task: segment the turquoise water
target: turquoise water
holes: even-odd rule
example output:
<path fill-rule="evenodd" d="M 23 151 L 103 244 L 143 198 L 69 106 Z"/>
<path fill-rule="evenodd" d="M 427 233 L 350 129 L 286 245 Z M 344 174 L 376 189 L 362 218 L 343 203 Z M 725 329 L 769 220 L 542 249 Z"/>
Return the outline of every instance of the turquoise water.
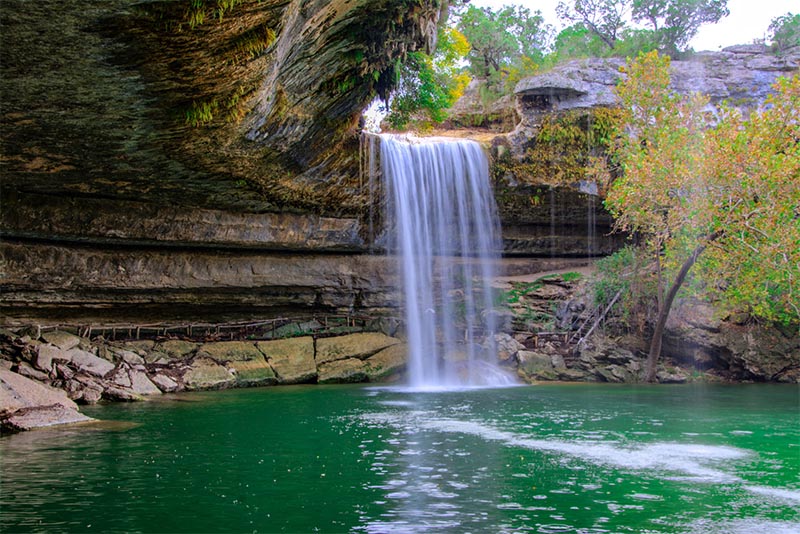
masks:
<path fill-rule="evenodd" d="M 349 386 L 284 387 L 185 394 L 144 403 L 87 407 L 85 413 L 112 423 L 31 432 L 0 438 L 0 531 L 163 532 L 687 532 L 800 532 L 800 389 L 796 386 L 703 386 L 542 385 L 504 389 L 418 393 L 400 390 Z"/>

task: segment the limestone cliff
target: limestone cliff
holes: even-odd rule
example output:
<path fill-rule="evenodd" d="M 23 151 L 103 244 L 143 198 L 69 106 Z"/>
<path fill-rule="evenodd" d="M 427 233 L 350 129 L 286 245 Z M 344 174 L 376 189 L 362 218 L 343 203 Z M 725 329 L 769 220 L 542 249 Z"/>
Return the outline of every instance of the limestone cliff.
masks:
<path fill-rule="evenodd" d="M 358 202 L 357 130 L 360 113 L 375 95 L 387 93 L 395 81 L 395 66 L 408 50 L 432 47 L 443 5 L 439 0 L 239 0 L 147 1 L 7 0 L 0 9 L 0 89 L 3 103 L 2 154 L 3 190 L 143 201 L 156 204 L 258 211 L 357 212 Z"/>

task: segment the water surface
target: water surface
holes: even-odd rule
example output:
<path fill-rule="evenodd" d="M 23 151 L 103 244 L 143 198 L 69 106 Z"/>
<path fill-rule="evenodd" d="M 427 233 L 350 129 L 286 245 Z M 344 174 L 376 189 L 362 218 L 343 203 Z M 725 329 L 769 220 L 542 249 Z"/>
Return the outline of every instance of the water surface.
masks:
<path fill-rule="evenodd" d="M 0 439 L 0 531 L 211 532 L 800 532 L 800 388 L 793 385 L 700 386 L 545 385 L 515 388 L 427 392 L 353 386 L 286 387 L 185 394 L 144 403 L 86 407 L 88 415 L 119 423 L 28 432 Z"/>

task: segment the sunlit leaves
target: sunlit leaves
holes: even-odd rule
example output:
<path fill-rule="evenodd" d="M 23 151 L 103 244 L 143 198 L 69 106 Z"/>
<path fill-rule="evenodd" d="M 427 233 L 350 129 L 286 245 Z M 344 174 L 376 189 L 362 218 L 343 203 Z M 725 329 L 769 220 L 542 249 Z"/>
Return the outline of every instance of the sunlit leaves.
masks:
<path fill-rule="evenodd" d="M 800 77 L 780 80 L 765 105 L 747 115 L 724 105 L 711 115 L 707 99 L 698 95 L 680 96 L 669 89 L 669 59 L 653 53 L 644 55 L 627 67 L 627 79 L 617 88 L 624 114 L 612 152 L 624 172 L 610 188 L 606 203 L 621 229 L 652 236 L 653 253 L 666 259 L 667 267 L 679 265 L 691 250 L 708 240 L 709 247 L 700 258 L 699 268 L 709 292 L 724 300 L 729 306 L 772 321 L 800 323 L 800 127 Z"/>

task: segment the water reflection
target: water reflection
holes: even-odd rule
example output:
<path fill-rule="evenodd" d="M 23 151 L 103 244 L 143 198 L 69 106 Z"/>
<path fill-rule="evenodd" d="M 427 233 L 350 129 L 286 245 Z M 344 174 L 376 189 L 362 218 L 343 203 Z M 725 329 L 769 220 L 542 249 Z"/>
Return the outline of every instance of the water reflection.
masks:
<path fill-rule="evenodd" d="M 771 487 L 747 482 L 747 465 L 761 462 L 755 451 L 723 444 L 702 443 L 704 437 L 751 436 L 753 431 L 703 432 L 679 432 L 685 429 L 697 429 L 697 422 L 671 426 L 683 440 L 658 441 L 666 422 L 649 414 L 638 414 L 624 423 L 623 429 L 645 427 L 652 430 L 618 430 L 620 411 L 548 409 L 501 419 L 487 419 L 484 408 L 473 410 L 471 391 L 423 394 L 402 390 L 383 390 L 390 396 L 378 402 L 384 409 L 359 415 L 361 422 L 373 428 L 391 429 L 391 437 L 378 446 L 372 465 L 381 482 L 368 487 L 382 492 L 382 499 L 375 503 L 387 509 L 380 517 L 368 519 L 360 529 L 367 532 L 476 531 L 481 530 L 555 532 L 608 532 L 610 523 L 636 524 L 663 523 L 671 530 L 681 525 L 693 530 L 682 509 L 722 499 L 757 507 L 765 517 L 800 505 L 800 489 Z M 673 497 L 676 484 L 681 495 L 678 501 Z M 551 478 L 554 471 L 560 474 L 558 479 Z M 798 523 L 785 523 L 797 529 Z"/>

